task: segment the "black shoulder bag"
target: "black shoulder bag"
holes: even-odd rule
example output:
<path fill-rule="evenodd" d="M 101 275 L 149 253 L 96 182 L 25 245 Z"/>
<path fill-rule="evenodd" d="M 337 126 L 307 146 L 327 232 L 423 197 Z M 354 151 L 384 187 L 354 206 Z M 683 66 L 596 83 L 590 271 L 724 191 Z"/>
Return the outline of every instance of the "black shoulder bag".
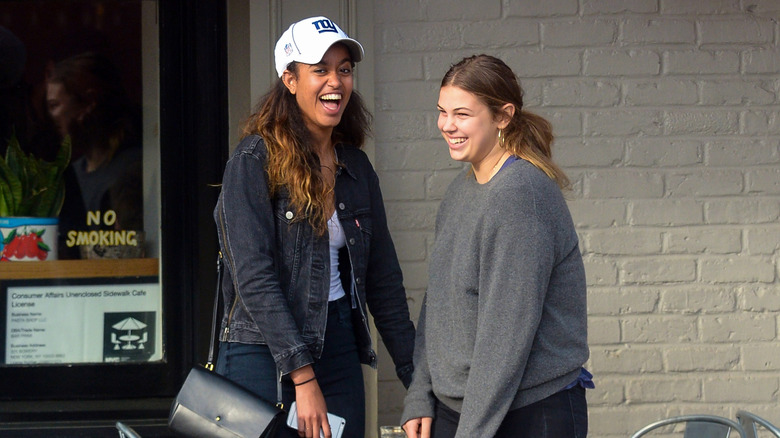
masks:
<path fill-rule="evenodd" d="M 218 309 L 223 270 L 221 251 L 217 260 L 217 282 L 212 321 L 211 341 L 209 348 L 208 361 L 205 367 L 196 364 L 190 372 L 172 405 L 168 421 L 169 428 L 179 436 L 185 437 L 242 438 L 270 438 L 275 436 L 280 427 L 284 427 L 285 417 L 282 402 L 281 381 L 277 381 L 277 404 L 274 405 L 228 379 L 214 372 L 214 349 Z"/>

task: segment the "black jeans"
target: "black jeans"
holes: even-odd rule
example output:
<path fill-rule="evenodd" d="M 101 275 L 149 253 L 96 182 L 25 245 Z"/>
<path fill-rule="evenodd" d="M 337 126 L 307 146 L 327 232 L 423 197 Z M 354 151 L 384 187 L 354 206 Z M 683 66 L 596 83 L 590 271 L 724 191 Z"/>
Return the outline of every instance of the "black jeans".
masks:
<path fill-rule="evenodd" d="M 346 419 L 343 438 L 363 438 L 365 429 L 365 401 L 362 370 L 358 356 L 355 336 L 351 319 L 350 301 L 347 297 L 329 303 L 327 325 L 324 346 L 322 355 L 313 365 L 318 384 L 323 392 L 329 412 L 340 416 Z M 277 383 L 276 365 L 268 347 L 265 345 L 222 342 L 220 348 L 216 371 L 256 393 L 265 399 L 275 402 L 277 397 Z M 294 399 L 295 393 L 291 380 L 286 376 L 282 379 L 283 401 L 286 409 Z M 279 436 L 297 437 L 297 431 L 285 427 Z"/>
<path fill-rule="evenodd" d="M 576 386 L 570 389 L 561 391 L 533 404 L 509 411 L 494 438 L 586 438 L 588 427 L 587 406 L 585 394 L 585 389 L 580 386 Z M 451 438 L 455 436 L 459 420 L 460 414 L 437 400 L 435 417 L 432 428 L 432 438 Z"/>

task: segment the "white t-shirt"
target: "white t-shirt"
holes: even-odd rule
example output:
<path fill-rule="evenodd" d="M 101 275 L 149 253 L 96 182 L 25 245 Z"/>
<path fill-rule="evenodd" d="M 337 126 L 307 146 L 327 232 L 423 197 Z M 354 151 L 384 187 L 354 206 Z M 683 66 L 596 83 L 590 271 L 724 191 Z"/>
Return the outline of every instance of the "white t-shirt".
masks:
<path fill-rule="evenodd" d="M 339 249 L 346 245 L 346 241 L 343 229 L 338 219 L 336 211 L 327 222 L 329 234 L 330 270 L 330 280 L 329 301 L 334 301 L 346 295 L 342 285 L 340 277 L 340 272 L 338 268 L 338 257 Z"/>

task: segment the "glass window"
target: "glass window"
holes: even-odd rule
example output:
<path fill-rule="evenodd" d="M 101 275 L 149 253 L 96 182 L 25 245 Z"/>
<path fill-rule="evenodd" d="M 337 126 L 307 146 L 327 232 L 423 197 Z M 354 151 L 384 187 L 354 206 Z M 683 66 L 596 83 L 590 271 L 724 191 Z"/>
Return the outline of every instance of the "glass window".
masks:
<path fill-rule="evenodd" d="M 156 1 L 0 1 L 0 170 L 0 366 L 159 362 L 164 360 L 162 298 L 160 275 L 159 57 Z"/>

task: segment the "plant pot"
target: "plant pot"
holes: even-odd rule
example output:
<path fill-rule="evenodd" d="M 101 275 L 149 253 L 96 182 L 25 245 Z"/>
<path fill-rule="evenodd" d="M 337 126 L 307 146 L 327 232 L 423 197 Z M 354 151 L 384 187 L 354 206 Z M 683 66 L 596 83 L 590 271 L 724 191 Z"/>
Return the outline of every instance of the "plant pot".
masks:
<path fill-rule="evenodd" d="M 0 261 L 30 261 L 57 260 L 58 218 L 18 217 L 0 217 Z"/>

